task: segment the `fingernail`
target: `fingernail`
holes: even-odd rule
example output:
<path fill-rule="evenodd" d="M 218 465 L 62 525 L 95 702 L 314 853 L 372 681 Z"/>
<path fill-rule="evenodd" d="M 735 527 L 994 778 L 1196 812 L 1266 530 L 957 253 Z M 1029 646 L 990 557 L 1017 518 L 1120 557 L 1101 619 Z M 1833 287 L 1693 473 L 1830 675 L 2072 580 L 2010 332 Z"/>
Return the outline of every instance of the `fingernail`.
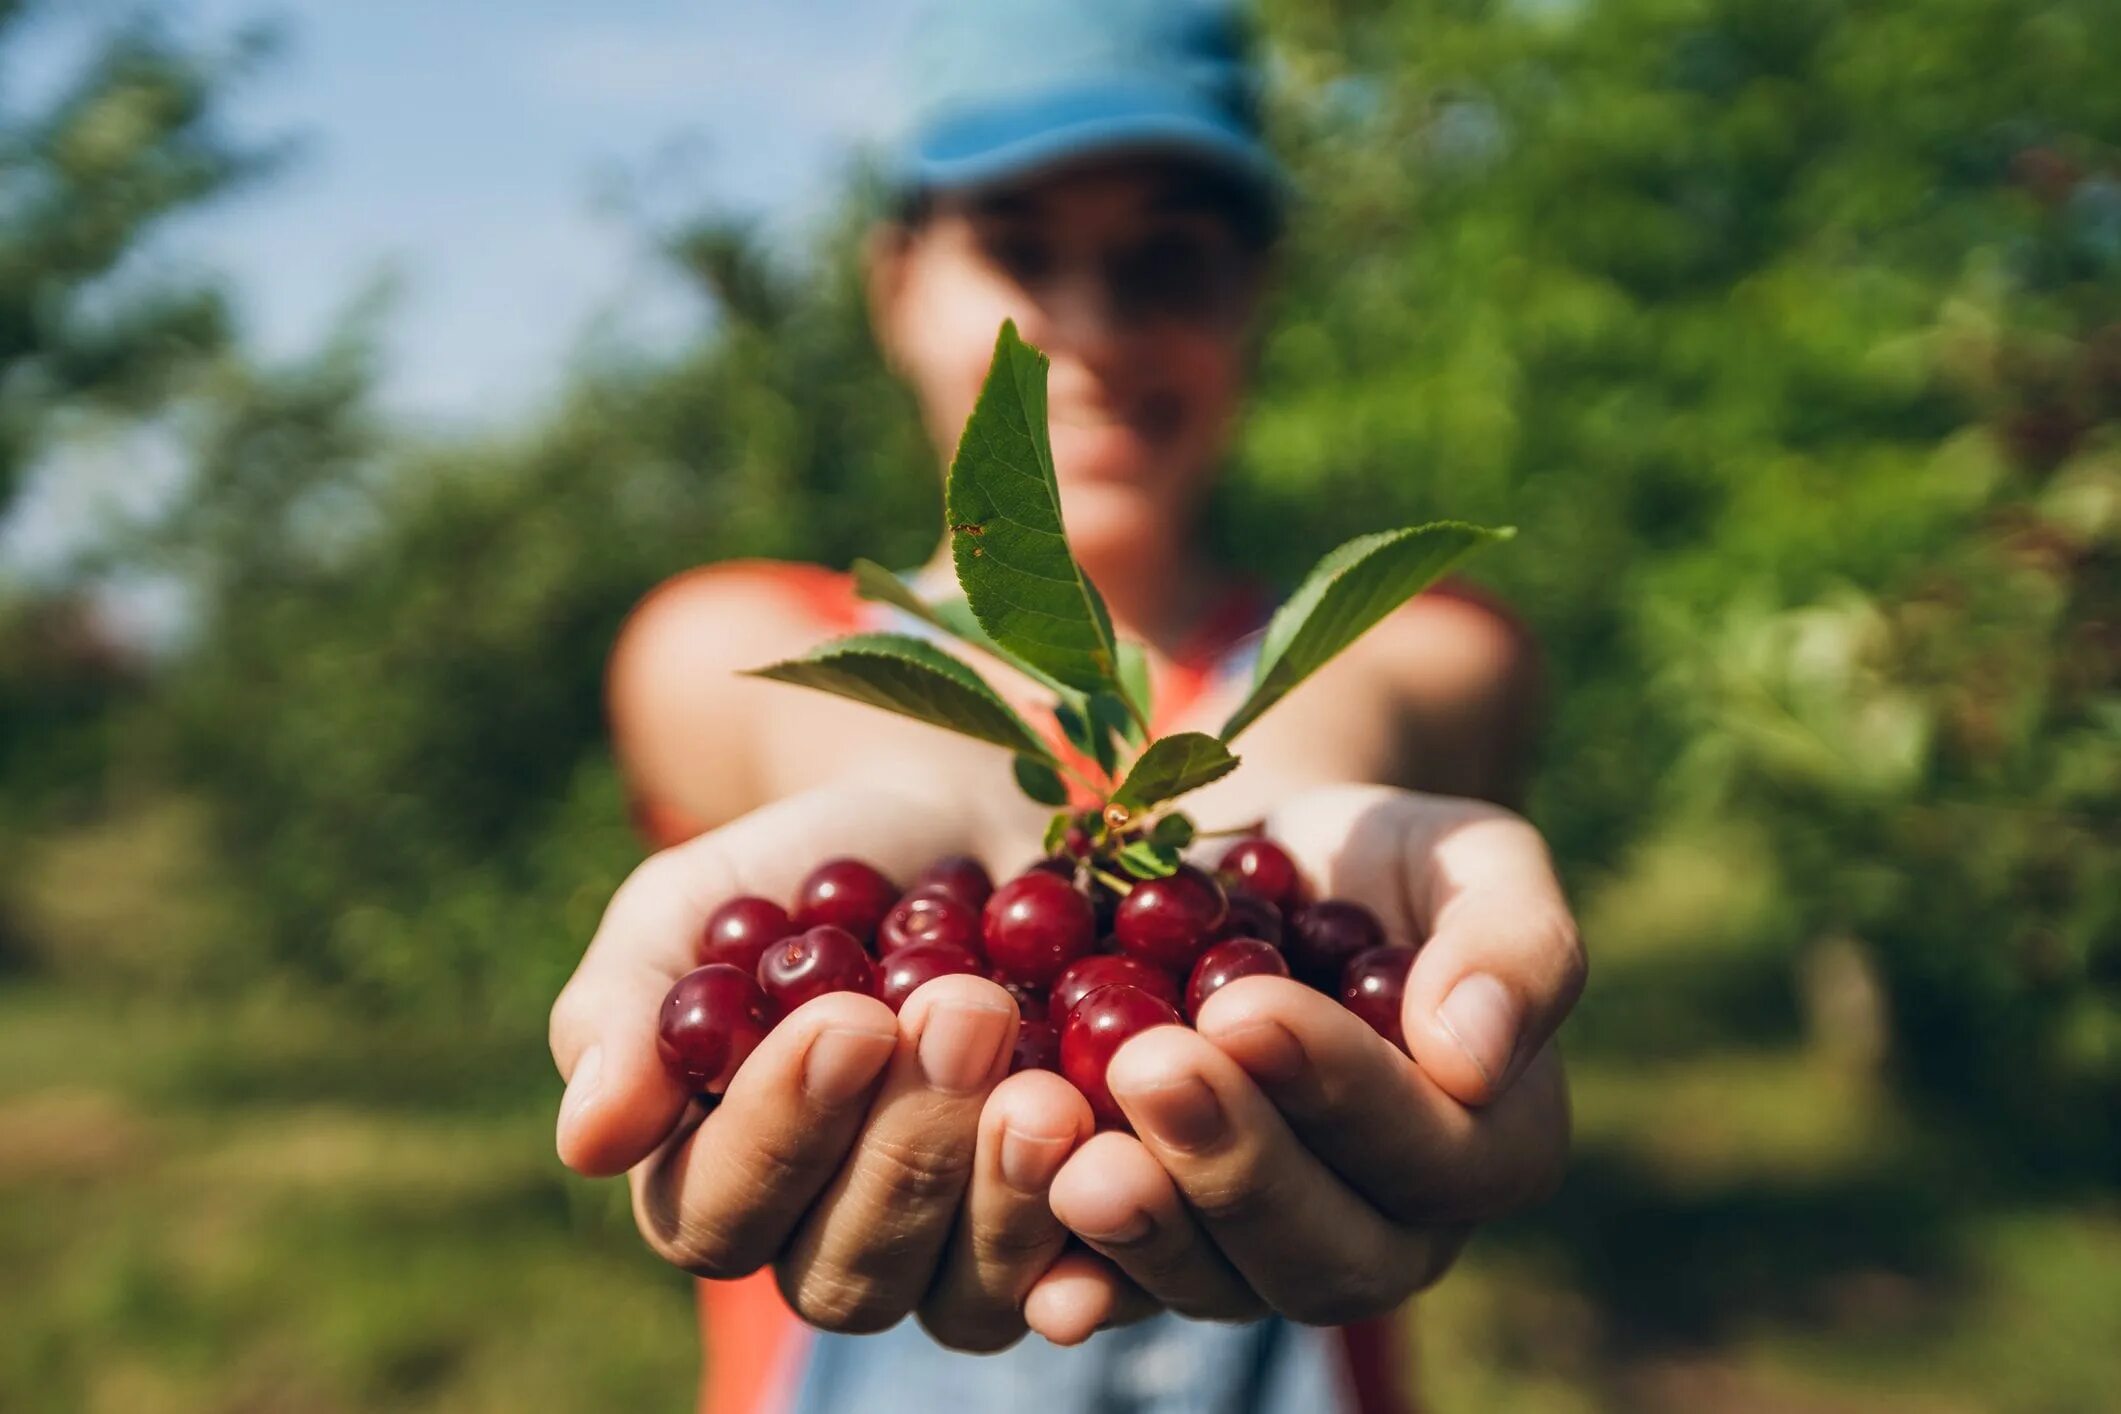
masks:
<path fill-rule="evenodd" d="M 1112 1230 L 1104 1231 L 1078 1230 L 1080 1236 L 1089 1241 L 1115 1245 L 1136 1243 L 1148 1236 L 1152 1228 L 1152 1222 L 1146 1213 L 1138 1210 L 1132 1213 Z"/>
<path fill-rule="evenodd" d="M 1294 1035 L 1284 1025 L 1273 1021 L 1256 1021 L 1247 1023 L 1215 1038 L 1254 1078 L 1272 1084 L 1287 1083 L 1301 1074 L 1307 1063 L 1307 1056 Z"/>
<path fill-rule="evenodd" d="M 1191 1150 L 1205 1148 L 1220 1139 L 1226 1127 L 1224 1113 L 1213 1091 L 1197 1077 L 1188 1077 L 1177 1082 L 1127 1093 L 1128 1110 L 1161 1141 L 1177 1148 Z"/>
<path fill-rule="evenodd" d="M 876 1078 L 895 1050 L 896 1034 L 849 1028 L 827 1028 L 813 1040 L 806 1055 L 803 1076 L 803 1089 L 809 1098 L 822 1106 L 835 1107 L 851 1102 Z"/>
<path fill-rule="evenodd" d="M 559 1114 L 563 1126 L 573 1118 L 592 1098 L 600 1082 L 603 1057 L 601 1045 L 593 1045 L 580 1056 L 564 1092 Z"/>
<path fill-rule="evenodd" d="M 1001 1009 L 944 1002 L 929 1009 L 916 1050 L 921 1071 L 932 1088 L 949 1093 L 963 1094 L 982 1089 L 1001 1060 L 1001 1048 L 1008 1035 L 1013 1014 Z"/>
<path fill-rule="evenodd" d="M 1070 1151 L 1071 1139 L 1026 1134 L 1012 1127 L 1004 1126 L 1000 1153 L 1000 1167 L 1005 1183 L 1020 1193 L 1035 1196 L 1045 1193 Z"/>
<path fill-rule="evenodd" d="M 1457 982 L 1437 1011 L 1437 1019 L 1491 1087 L 1497 1085 L 1512 1061 L 1518 1033 L 1518 1004 L 1513 994 L 1494 976 L 1476 972 Z"/>

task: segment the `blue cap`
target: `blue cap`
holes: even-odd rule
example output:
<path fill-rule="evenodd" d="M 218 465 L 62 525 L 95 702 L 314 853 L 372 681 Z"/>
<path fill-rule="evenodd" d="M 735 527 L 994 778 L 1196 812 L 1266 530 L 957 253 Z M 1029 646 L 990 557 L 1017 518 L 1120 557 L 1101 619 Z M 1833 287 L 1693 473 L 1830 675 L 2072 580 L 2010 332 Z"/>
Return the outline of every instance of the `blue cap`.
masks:
<path fill-rule="evenodd" d="M 910 125 L 894 176 L 907 189 L 977 187 L 1087 156 L 1136 151 L 1174 153 L 1205 161 L 1278 198 L 1282 183 L 1280 170 L 1261 139 L 1257 74 L 1251 59 L 1248 28 L 1239 7 L 1223 0 L 947 0 L 933 6 L 914 30 L 909 78 Z"/>

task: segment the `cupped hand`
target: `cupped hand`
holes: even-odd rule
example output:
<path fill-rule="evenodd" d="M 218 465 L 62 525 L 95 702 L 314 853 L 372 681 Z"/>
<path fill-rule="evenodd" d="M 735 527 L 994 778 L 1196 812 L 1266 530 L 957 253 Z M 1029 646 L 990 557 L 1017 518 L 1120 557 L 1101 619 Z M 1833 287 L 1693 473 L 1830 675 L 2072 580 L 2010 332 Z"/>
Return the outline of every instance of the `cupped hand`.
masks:
<path fill-rule="evenodd" d="M 904 878 L 934 856 L 965 849 L 947 812 L 885 790 L 838 788 L 791 798 L 645 861 L 614 897 L 582 963 L 552 1009 L 551 1049 L 567 1085 L 556 1140 L 563 1161 L 585 1174 L 629 1173 L 638 1227 L 659 1256 L 700 1276 L 732 1279 L 771 1264 L 788 1303 L 808 1323 L 831 1331 L 874 1332 L 914 1312 L 939 1340 L 958 1349 L 999 1350 L 1024 1334 L 1023 1297 L 1061 1252 L 1068 1236 L 1050 1211 L 1048 1184 L 1093 1124 L 1086 1101 L 1059 1077 L 1039 1071 L 1007 1076 L 1018 1014 L 1007 992 L 983 978 L 949 975 L 920 987 L 896 1016 L 878 1000 L 845 992 L 822 996 L 797 1009 L 758 1046 L 713 1108 L 703 1108 L 665 1074 L 656 1051 L 656 1012 L 669 985 L 694 965 L 693 949 L 710 910 L 739 892 L 786 898 L 813 863 L 834 854 L 859 855 Z"/>
<path fill-rule="evenodd" d="M 1447 1270 L 1471 1225 L 1539 1201 L 1559 1183 L 1569 1137 L 1565 1083 L 1549 1038 L 1583 987 L 1585 956 L 1542 840 L 1520 817 L 1484 804 L 1376 787 L 1333 787 L 1289 800 L 1265 824 L 1325 893 L 1360 900 L 1378 913 L 1393 940 L 1422 945 L 1407 982 L 1403 1053 L 1334 1001 L 1285 978 L 1245 977 L 1209 998 L 1193 1030 L 1161 1027 L 1130 1040 L 1112 1060 L 1107 1079 L 1137 1134 L 1099 1133 L 1068 1159 L 1052 1186 L 1052 1211 L 1098 1253 L 1065 1257 L 1026 1297 L 1031 1327 L 1063 1344 L 1160 1307 L 1203 1318 L 1244 1319 L 1274 1311 L 1307 1323 L 1339 1324 L 1386 1313 Z"/>

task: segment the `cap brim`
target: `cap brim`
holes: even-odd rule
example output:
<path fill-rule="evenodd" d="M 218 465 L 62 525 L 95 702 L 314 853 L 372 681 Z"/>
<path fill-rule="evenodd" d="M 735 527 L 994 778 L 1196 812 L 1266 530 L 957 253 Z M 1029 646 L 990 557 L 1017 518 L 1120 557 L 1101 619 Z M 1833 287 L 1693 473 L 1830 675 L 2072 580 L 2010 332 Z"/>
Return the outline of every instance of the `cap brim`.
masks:
<path fill-rule="evenodd" d="M 1085 159 L 1131 153 L 1169 153 L 1196 159 L 1242 178 L 1278 202 L 1286 195 L 1283 172 L 1252 131 L 1224 110 L 1168 90 L 1105 88 L 1071 91 L 963 114 L 922 134 L 911 150 L 902 179 L 913 188 L 955 190 L 993 185 Z"/>

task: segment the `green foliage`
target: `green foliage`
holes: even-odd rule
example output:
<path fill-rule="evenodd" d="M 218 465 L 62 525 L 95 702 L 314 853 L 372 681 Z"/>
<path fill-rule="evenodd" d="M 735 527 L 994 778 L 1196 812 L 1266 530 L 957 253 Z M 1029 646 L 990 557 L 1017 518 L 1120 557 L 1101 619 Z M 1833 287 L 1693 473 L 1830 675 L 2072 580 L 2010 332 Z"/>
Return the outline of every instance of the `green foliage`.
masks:
<path fill-rule="evenodd" d="M 1220 779 L 1240 764 L 1221 741 L 1204 733 L 1184 732 L 1155 739 L 1135 762 L 1112 795 L 1111 802 L 1135 811 L 1143 810 Z"/>
<path fill-rule="evenodd" d="M 1514 534 L 1450 522 L 1360 536 L 1326 555 L 1271 620 L 1261 648 L 1252 689 L 1220 730 L 1227 742 L 1384 617 L 1433 582 L 1477 545 Z"/>
<path fill-rule="evenodd" d="M 1018 656 L 1080 693 L 1093 693 L 1116 682 L 1117 648 L 1110 619 L 1100 595 L 1076 562 L 1066 543 L 1047 427 L 1046 357 L 1020 340 L 1012 323 L 1006 323 L 998 335 L 994 360 L 952 462 L 946 490 L 946 510 L 956 572 L 974 614 L 991 636 Z"/>
<path fill-rule="evenodd" d="M 967 665 L 924 640 L 901 634 L 869 633 L 833 640 L 794 660 L 754 670 L 751 675 L 826 691 L 1003 747 L 1035 761 L 1051 760 L 1045 742 Z"/>

